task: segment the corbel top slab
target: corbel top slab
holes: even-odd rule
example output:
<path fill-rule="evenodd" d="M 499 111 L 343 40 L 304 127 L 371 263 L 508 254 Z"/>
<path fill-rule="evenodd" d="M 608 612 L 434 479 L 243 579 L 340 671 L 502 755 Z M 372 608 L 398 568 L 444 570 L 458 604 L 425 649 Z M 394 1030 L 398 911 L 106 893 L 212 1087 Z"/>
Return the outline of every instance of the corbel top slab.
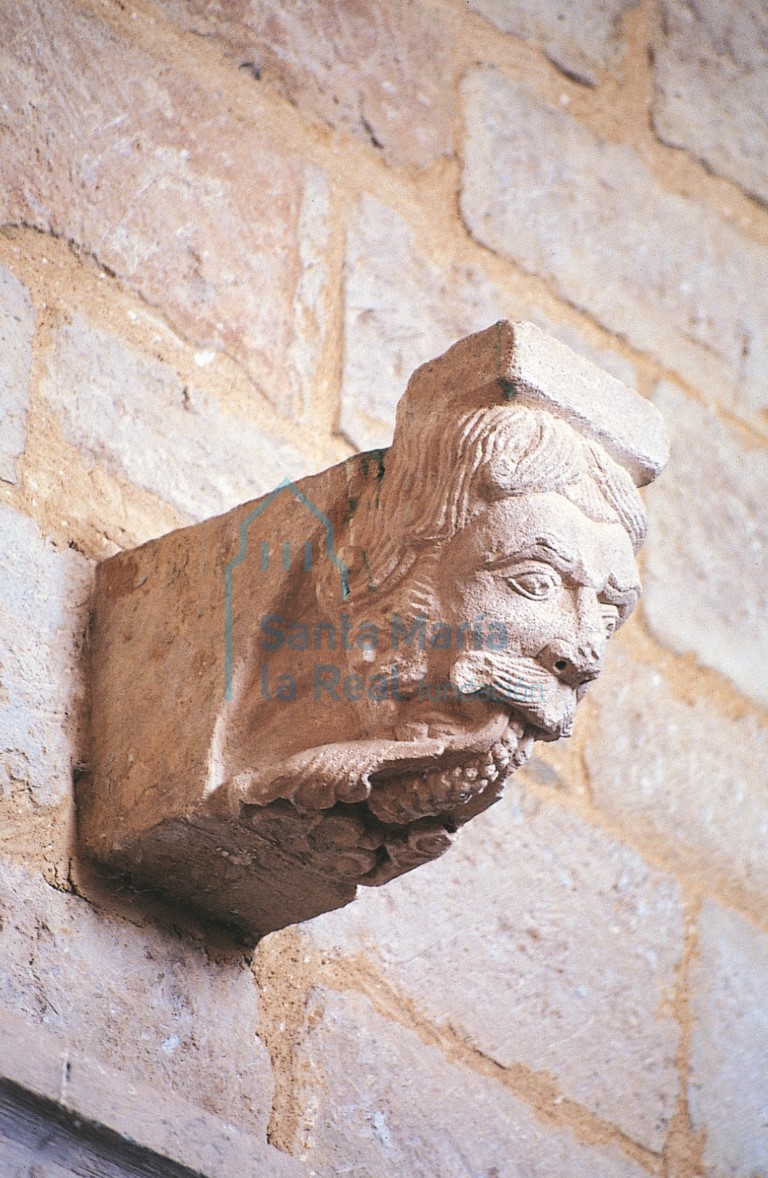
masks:
<path fill-rule="evenodd" d="M 569 423 L 577 432 L 599 443 L 629 473 L 638 487 L 652 482 L 664 468 L 670 454 L 663 420 L 657 409 L 642 396 L 531 323 L 499 320 L 494 326 L 464 338 L 439 357 L 417 368 L 398 407 L 398 421 L 437 412 L 443 414 L 460 405 L 463 411 L 508 403 L 541 408 Z"/>

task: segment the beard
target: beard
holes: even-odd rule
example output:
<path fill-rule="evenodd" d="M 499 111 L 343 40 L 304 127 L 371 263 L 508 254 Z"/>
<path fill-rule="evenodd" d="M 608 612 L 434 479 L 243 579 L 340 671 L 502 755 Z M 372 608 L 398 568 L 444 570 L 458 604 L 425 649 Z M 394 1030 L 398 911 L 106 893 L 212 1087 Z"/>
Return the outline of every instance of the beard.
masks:
<path fill-rule="evenodd" d="M 423 733 L 399 731 L 397 740 L 376 737 L 313 749 L 289 759 L 288 763 L 251 769 L 233 781 L 234 797 L 263 807 L 283 797 L 298 810 L 310 813 L 331 809 L 338 801 L 348 806 L 363 803 L 375 822 L 384 825 L 383 842 L 398 835 L 391 829 L 430 819 L 454 830 L 500 798 L 505 779 L 529 759 L 535 740 L 550 741 L 569 734 L 575 712 L 576 692 L 557 680 L 535 660 L 505 652 L 465 651 L 454 660 L 448 680 L 440 686 L 435 726 L 418 723 Z M 414 705 L 416 692 L 413 687 L 409 702 Z"/>
<path fill-rule="evenodd" d="M 440 816 L 454 826 L 460 826 L 499 799 L 507 777 L 526 762 L 530 756 L 535 736 L 520 717 L 510 716 L 503 734 L 489 748 L 482 751 L 465 746 L 451 755 L 451 741 L 446 742 L 445 759 L 450 763 L 446 767 L 402 774 L 392 779 L 373 779 L 367 807 L 381 823 L 401 825 L 427 818 Z"/>
<path fill-rule="evenodd" d="M 373 778 L 367 807 L 380 821 L 390 824 L 402 824 L 440 815 L 459 826 L 498 799 L 506 778 L 528 760 L 535 740 L 551 741 L 571 734 L 577 699 L 575 691 L 558 680 L 533 659 L 521 655 L 483 650 L 465 652 L 458 657 L 451 668 L 450 679 L 454 700 L 485 705 L 493 712 L 504 711 L 508 719 L 504 734 L 485 752 L 465 747 L 448 767 L 401 775 L 391 780 Z M 449 741 L 445 759 L 451 757 Z"/>

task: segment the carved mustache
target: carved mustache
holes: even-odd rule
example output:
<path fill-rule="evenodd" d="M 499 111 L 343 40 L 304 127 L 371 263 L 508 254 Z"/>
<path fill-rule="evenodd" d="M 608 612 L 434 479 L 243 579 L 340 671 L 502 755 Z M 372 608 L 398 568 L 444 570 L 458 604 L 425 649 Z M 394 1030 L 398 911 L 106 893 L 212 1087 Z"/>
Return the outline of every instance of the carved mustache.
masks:
<path fill-rule="evenodd" d="M 489 691 L 491 702 L 502 702 L 522 715 L 536 727 L 551 735 L 560 736 L 569 734 L 575 713 L 576 698 L 571 688 L 564 688 L 547 668 L 528 656 L 483 650 L 467 652 L 461 655 L 451 670 L 451 681 L 460 692 L 469 695 Z"/>

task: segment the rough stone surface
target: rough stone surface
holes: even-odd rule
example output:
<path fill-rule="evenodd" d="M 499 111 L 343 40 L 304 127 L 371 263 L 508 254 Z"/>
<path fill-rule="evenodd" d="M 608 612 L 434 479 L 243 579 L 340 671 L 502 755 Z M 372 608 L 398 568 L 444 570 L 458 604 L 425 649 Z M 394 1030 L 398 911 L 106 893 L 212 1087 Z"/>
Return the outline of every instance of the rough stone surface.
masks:
<path fill-rule="evenodd" d="M 695 153 L 713 170 L 728 177 L 764 202 L 768 202 L 768 96 L 764 82 L 768 65 L 768 12 L 763 0 L 742 0 L 738 3 L 724 3 L 720 0 L 697 0 L 681 3 L 677 0 L 662 0 L 653 42 L 655 99 L 653 124 L 664 141 Z"/>
<path fill-rule="evenodd" d="M 689 1087 L 689 1102 L 694 1130 L 705 1133 L 704 1163 L 708 1178 L 760 1178 L 768 1172 L 768 1032 L 768 938 L 738 914 L 708 900 L 703 909 L 698 924 L 698 950 L 692 973 L 692 1011 L 695 1023 L 691 1045 L 691 1079 Z"/>
<path fill-rule="evenodd" d="M 307 116 L 318 118 L 335 128 L 347 130 L 380 148 L 387 162 L 422 166 L 452 151 L 453 77 L 451 30 L 444 9 L 437 9 L 427 0 L 325 0 L 322 5 L 306 0 L 288 6 L 279 0 L 217 0 L 212 4 L 203 1 L 157 0 L 164 12 L 183 29 L 216 39 L 235 62 L 283 94 Z"/>
<path fill-rule="evenodd" d="M 304 171 L 304 187 L 298 222 L 300 275 L 294 295 L 291 316 L 293 331 L 288 351 L 287 374 L 292 403 L 298 415 L 305 416 L 315 393 L 318 362 L 327 338 L 325 302 L 329 280 L 329 271 L 326 255 L 330 234 L 330 195 L 324 171 L 311 164 Z"/>
<path fill-rule="evenodd" d="M 687 702 L 674 694 L 655 667 L 639 663 L 623 651 L 620 643 L 611 650 L 605 674 L 590 692 L 590 699 L 599 706 L 599 727 L 593 731 L 586 745 L 586 761 L 595 803 L 630 835 L 651 839 L 673 865 L 691 874 L 719 880 L 727 890 L 734 890 L 760 913 L 768 902 L 768 810 L 764 802 L 768 785 L 768 731 L 752 717 L 736 721 L 726 718 L 711 704 L 700 699 Z"/>
<path fill-rule="evenodd" d="M 243 364 L 278 406 L 292 408 L 292 382 L 305 376 L 292 368 L 291 349 L 296 347 L 294 305 L 302 280 L 301 234 L 315 213 L 324 221 L 322 202 L 317 206 L 318 172 L 269 138 L 269 121 L 255 103 L 252 125 L 244 126 L 231 116 L 221 92 L 204 89 L 191 77 L 159 63 L 136 46 L 120 40 L 104 20 L 60 0 L 51 0 L 43 14 L 34 7 L 5 5 L 0 60 L 0 136 L 0 221 L 28 224 L 67 239 L 112 270 L 170 317 L 176 327 L 197 345 L 224 349 Z"/>
<path fill-rule="evenodd" d="M 672 434 L 672 457 L 662 485 L 648 492 L 649 536 L 645 598 L 646 616 L 655 635 L 677 652 L 694 654 L 704 664 L 731 678 L 742 693 L 765 705 L 768 701 L 768 634 L 764 623 L 768 612 L 768 523 L 764 506 L 768 498 L 768 453 L 723 424 L 714 413 L 689 400 L 675 385 L 665 381 L 654 396 Z"/>
<path fill-rule="evenodd" d="M 669 459 L 669 443 L 661 416 L 647 401 L 606 373 L 599 372 L 593 364 L 573 354 L 572 350 L 552 339 L 533 324 L 519 323 L 514 326 L 514 360 L 509 370 L 515 404 L 544 410 L 571 423 L 576 423 L 616 461 L 630 473 L 636 486 L 644 486 L 660 474 Z"/>
<path fill-rule="evenodd" d="M 461 206 L 466 224 L 477 240 L 550 282 L 569 300 L 662 361 L 739 413 L 750 414 L 768 405 L 768 295 L 768 252 L 695 201 L 665 192 L 633 150 L 599 139 L 566 113 L 547 104 L 493 68 L 478 68 L 469 73 L 463 85 L 467 126 Z"/>
<path fill-rule="evenodd" d="M 21 282 L 5 267 L 0 266 L 0 479 L 10 483 L 16 483 L 17 460 L 24 448 L 26 415 L 29 396 L 29 379 L 34 328 L 34 312 L 28 292 Z"/>
<path fill-rule="evenodd" d="M 60 803 L 70 792 L 72 767 L 79 750 L 75 747 L 83 687 L 80 660 L 87 622 L 91 580 L 91 563 L 67 548 L 60 549 L 43 539 L 35 522 L 5 504 L 0 504 L 0 751 L 0 795 L 24 793 L 37 805 Z"/>
<path fill-rule="evenodd" d="M 307 1174 L 301 1162 L 267 1145 L 262 1134 L 250 1134 L 169 1092 L 168 1085 L 152 1088 L 104 1065 L 103 1061 L 75 1050 L 69 1038 L 55 1035 L 5 1011 L 0 1011 L 0 1164 L 3 1174 L 39 1178 L 75 1178 L 84 1174 L 125 1178 L 140 1172 L 134 1168 L 136 1148 L 152 1152 L 151 1160 L 143 1155 L 151 1168 L 140 1173 L 177 1178 L 179 1164 L 210 1178 L 230 1178 L 233 1173 L 249 1178 Z M 41 1098 L 46 1104 L 30 1113 L 29 1099 Z M 16 1089 L 6 1090 L 3 1081 L 9 1080 Z M 61 1121 L 60 1111 L 70 1115 Z M 90 1124 L 84 1133 L 82 1120 Z"/>
<path fill-rule="evenodd" d="M 165 499 L 191 517 L 202 518 L 226 510 L 258 494 L 268 492 L 285 478 L 308 473 L 309 461 L 289 444 L 275 441 L 252 423 L 226 413 L 210 397 L 181 381 L 172 368 L 123 344 L 119 339 L 76 316 L 55 334 L 46 377 L 40 391 L 52 409 L 64 437 L 103 469 Z"/>
<path fill-rule="evenodd" d="M 531 303 L 510 307 L 510 299 L 477 268 L 457 263 L 447 264 L 431 259 L 420 246 L 413 230 L 399 214 L 368 195 L 358 204 L 348 236 L 346 264 L 341 426 L 346 436 L 363 450 L 390 445 L 397 403 L 413 370 L 469 331 L 484 329 L 503 315 L 530 320 L 632 387 L 636 383 L 632 365 L 612 351 L 593 349 L 574 329 L 555 323 Z"/>
<path fill-rule="evenodd" d="M 634 851 L 591 828 L 567 810 L 541 805 L 508 781 L 502 801 L 467 828 L 450 855 L 375 892 L 367 893 L 346 910 L 319 917 L 306 931 L 323 951 L 368 956 L 387 981 L 413 1001 L 422 1015 L 441 1026 L 449 1026 L 504 1067 L 519 1063 L 551 1075 L 563 1095 L 575 1100 L 652 1150 L 662 1148 L 677 1092 L 675 1058 L 679 1031 L 663 1005 L 672 995 L 682 947 L 683 926 L 678 887 L 671 878 L 649 868 Z"/>
<path fill-rule="evenodd" d="M 569 1129 L 545 1126 L 526 1105 L 496 1081 L 453 1065 L 435 1048 L 424 1045 L 416 1035 L 376 1014 L 367 998 L 358 994 L 315 991 L 309 1000 L 308 1031 L 299 1053 L 303 1106 L 311 1108 L 302 1134 L 301 1155 L 318 1173 L 406 1174 L 421 1178 L 464 1178 L 468 1175 L 524 1175 L 528 1178 L 546 1178 L 567 1173 L 570 1178 L 640 1178 L 647 1173 L 612 1147 L 591 1147 L 579 1143 Z"/>
<path fill-rule="evenodd" d="M 281 1170 L 274 1153 L 263 1157 L 267 1110 L 272 1141 L 309 1148 L 309 1164 L 286 1154 L 283 1168 L 381 1178 L 446 1169 L 443 1142 L 471 1145 L 464 1178 L 557 1178 L 601 1169 L 607 1139 L 658 1178 L 765 1178 L 765 1032 L 756 1018 L 768 970 L 742 912 L 765 932 L 766 878 L 764 692 L 766 589 L 768 321 L 764 5 L 752 0 L 645 0 L 634 7 L 600 0 L 289 0 L 0 0 L 0 262 L 30 291 L 36 316 L 26 436 L 0 432 L 0 504 L 0 544 L 0 880 L 8 859 L 97 905 L 39 886 L 16 889 L 5 910 L 0 973 L 30 1030 L 25 1059 L 35 1069 L 58 1027 L 50 1093 L 83 1096 L 83 1060 L 92 1098 L 77 1115 L 109 1118 L 127 1102 L 169 1139 L 221 1152 L 220 1178 Z M 93 567 L 79 558 L 125 551 L 277 483 L 282 467 L 251 492 L 248 421 L 324 465 L 348 454 L 338 432 L 344 380 L 343 432 L 364 447 L 389 443 L 395 403 L 412 369 L 468 331 L 505 317 L 533 321 L 623 380 L 648 392 L 662 376 L 679 384 L 683 443 L 651 502 L 649 610 L 624 647 L 582 705 L 577 740 L 540 744 L 516 778 L 529 792 L 519 824 L 479 814 L 441 860 L 363 894 L 343 912 L 269 938 L 257 964 L 262 1035 L 274 1064 L 275 1094 L 252 1024 L 240 954 L 193 947 L 204 932 L 181 902 L 176 914 L 73 863 L 90 760 L 80 735 L 80 652 Z M 206 773 L 215 749 L 201 709 L 185 724 L 161 724 L 182 698 L 222 695 L 224 618 L 208 629 L 213 661 L 200 656 L 202 597 L 191 595 L 187 615 L 194 642 L 170 642 L 166 615 L 140 616 L 135 638 L 166 670 L 140 664 L 142 702 L 182 779 L 193 753 Z M 253 862 L 216 840 L 223 876 L 177 856 L 187 896 L 240 874 L 244 901 L 253 901 Z M 309 716 L 302 706 L 273 714 L 275 740 L 300 740 Z M 355 864 L 316 840 L 316 815 L 301 853 L 344 870 Z M 476 225 L 460 210 L 458 180 L 476 161 Z M 169 572 L 178 585 L 214 562 L 205 546 Z M 8 323 L 0 311 L 0 419 L 7 409 Z M 692 926 L 681 966 L 678 899 L 665 874 L 676 876 Z M 274 430 L 257 385 L 302 424 Z M 377 1014 L 351 997 L 304 1001 L 311 989 L 364 990 Z M 292 914 L 318 901 L 317 873 L 306 872 Z M 695 956 L 695 896 L 708 895 L 731 911 L 706 908 Z M 286 570 L 282 612 L 292 618 L 302 580 Z M 122 587 L 148 596 L 154 563 Z M 259 471 L 279 465 L 275 444 L 259 442 Z M 239 581 L 245 600 L 260 573 L 258 553 Z M 140 762 L 148 749 L 124 726 L 124 748 Z M 400 499 L 415 510 L 427 505 L 417 480 Z M 120 733 L 121 692 L 104 691 Z M 652 101 L 658 134 L 683 147 L 652 147 Z M 316 715 L 318 745 L 339 735 Z M 176 919 L 189 943 L 158 933 Z M 213 1174 L 203 1152 L 178 1158 Z M 73 380 L 57 384 L 56 365 L 67 358 Z M 8 1062 L 0 1000 L 0 1073 Z M 608 109 L 624 72 L 623 110 Z M 244 1157 L 225 1150 L 236 1125 Z M 506 1077 L 485 1046 L 513 1063 Z M 688 1117 L 679 1103 L 694 1070 Z M 264 733 L 250 737 L 256 767 Z M 492 87 L 478 65 L 500 69 Z"/>
<path fill-rule="evenodd" d="M 0 979 L 0 1005 L 66 1039 L 74 1051 L 95 1057 L 131 1078 L 170 1091 L 250 1131 L 264 1132 L 271 1105 L 272 1077 L 267 1052 L 258 1037 L 258 1004 L 253 978 L 245 962 L 215 965 L 202 949 L 161 931 L 100 914 L 82 899 L 52 889 L 38 877 L 6 859 L 0 875 L 0 957 L 4 965 Z"/>
<path fill-rule="evenodd" d="M 513 34 L 539 45 L 551 60 L 567 74 L 589 84 L 596 84 L 600 72 L 610 68 L 614 73 L 620 62 L 622 43 L 622 19 L 626 11 L 635 6 L 637 0 L 561 0 L 468 0 L 469 7 L 484 16 L 503 32 Z"/>

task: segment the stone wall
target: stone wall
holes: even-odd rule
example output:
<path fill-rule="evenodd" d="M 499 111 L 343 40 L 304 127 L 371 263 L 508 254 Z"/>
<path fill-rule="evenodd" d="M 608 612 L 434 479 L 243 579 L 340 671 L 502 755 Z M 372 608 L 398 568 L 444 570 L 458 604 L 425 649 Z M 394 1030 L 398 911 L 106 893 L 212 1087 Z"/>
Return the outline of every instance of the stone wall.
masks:
<path fill-rule="evenodd" d="M 208 1172 L 574 1178 L 764 1178 L 768 1173 L 768 625 L 768 22 L 760 0 L 539 0 L 46 0 L 35 6 L 0 0 L 0 924 L 0 1007 L 43 1060 L 66 1060 L 60 1087 L 47 1074 L 38 1091 L 137 1139 L 155 1101 L 172 1124 L 207 1126 L 208 1153 L 190 1153 L 192 1133 L 146 1132 L 146 1145 Z M 669 421 L 674 453 L 666 475 L 650 491 L 645 604 L 612 644 L 607 672 L 582 705 L 573 740 L 540 749 L 497 807 L 472 822 L 451 854 L 340 911 L 263 939 L 252 958 L 177 925 L 176 916 L 106 886 L 75 857 L 72 783 L 84 762 L 86 622 L 94 561 L 388 440 L 396 401 L 411 370 L 463 334 L 502 317 L 531 319 L 654 399 Z M 132 1120 L 110 1097 L 120 1082 L 149 1095 Z"/>

